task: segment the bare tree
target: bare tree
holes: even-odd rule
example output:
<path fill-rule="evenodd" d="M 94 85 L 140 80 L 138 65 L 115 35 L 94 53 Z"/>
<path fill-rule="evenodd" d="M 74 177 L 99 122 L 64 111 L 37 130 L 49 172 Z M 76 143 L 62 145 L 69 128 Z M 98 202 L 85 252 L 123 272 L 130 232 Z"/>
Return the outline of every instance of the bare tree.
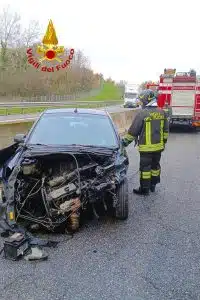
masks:
<path fill-rule="evenodd" d="M 23 29 L 21 25 L 21 19 L 19 14 L 12 12 L 11 8 L 7 6 L 0 15 L 0 95 L 31 96 L 54 94 L 68 94 L 79 93 L 83 91 L 88 91 L 94 88 L 98 88 L 103 77 L 102 74 L 95 75 L 90 67 L 90 63 L 88 57 L 85 56 L 81 50 L 75 49 L 75 53 L 70 65 L 67 69 L 63 69 L 53 74 L 46 72 L 41 72 L 37 70 L 27 62 L 27 58 L 26 53 L 27 47 L 35 48 L 41 41 L 40 27 L 38 21 L 31 21 L 28 28 Z M 67 52 L 69 54 L 69 48 Z"/>
<path fill-rule="evenodd" d="M 25 46 L 28 47 L 32 45 L 38 41 L 40 34 L 41 36 L 40 26 L 38 21 L 32 20 L 29 25 L 29 27 L 22 32 L 21 37 L 21 46 Z"/>
<path fill-rule="evenodd" d="M 20 61 L 25 61 L 21 56 L 25 56 L 24 51 L 25 47 L 27 47 L 32 44 L 38 39 L 39 31 L 40 31 L 38 22 L 32 20 L 28 28 L 23 30 L 21 24 L 21 18 L 19 14 L 15 12 L 12 12 L 11 7 L 7 5 L 3 10 L 2 14 L 0 14 L 0 35 L 1 53 L 0 57 L 1 61 L 1 65 L 4 69 L 10 66 L 15 68 L 14 61 L 17 67 L 21 67 Z"/>
<path fill-rule="evenodd" d="M 8 7 L 4 8 L 2 13 L 0 16 L 0 34 L 1 46 L 6 47 L 11 47 L 15 45 L 15 43 L 18 39 L 21 29 L 20 22 L 21 18 L 19 14 L 11 12 L 10 6 L 6 6 Z"/>
<path fill-rule="evenodd" d="M 4 7 L 2 14 L 0 16 L 0 34 L 1 54 L 1 62 L 3 67 L 5 67 L 6 62 L 8 61 L 7 52 L 8 47 L 10 47 L 14 46 L 17 40 L 20 33 L 20 25 L 19 20 L 20 22 L 20 16 L 16 13 L 11 13 L 10 8 L 8 5 L 5 9 Z"/>

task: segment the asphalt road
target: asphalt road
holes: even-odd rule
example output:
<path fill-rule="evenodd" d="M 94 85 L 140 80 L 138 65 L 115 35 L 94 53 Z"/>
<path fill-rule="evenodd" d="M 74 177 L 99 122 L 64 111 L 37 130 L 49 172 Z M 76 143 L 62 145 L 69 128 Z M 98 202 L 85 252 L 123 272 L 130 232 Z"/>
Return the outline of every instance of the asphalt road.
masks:
<path fill-rule="evenodd" d="M 48 249 L 49 259 L 44 262 L 31 263 L 23 260 L 19 262 L 12 262 L 0 259 L 0 300 L 90 300 L 119 300 L 200 300 L 200 197 L 200 157 L 199 153 L 200 145 L 200 134 L 189 132 L 183 133 L 171 133 L 165 152 L 162 158 L 162 182 L 155 193 L 147 197 L 132 196 L 132 187 L 138 185 L 138 177 L 135 173 L 138 167 L 138 154 L 131 144 L 128 148 L 130 160 L 129 176 L 130 190 L 130 215 L 128 220 L 124 222 L 116 222 L 109 220 L 87 223 L 82 230 L 71 239 L 63 235 L 57 235 L 50 238 L 60 241 L 56 249 Z"/>
<path fill-rule="evenodd" d="M 37 118 L 40 114 L 40 113 L 36 114 L 24 114 L 16 115 L 0 116 L 0 123 L 9 123 L 13 121 L 24 120 L 29 120 L 31 121 Z M 123 108 L 123 106 L 121 105 L 112 105 L 114 106 L 109 106 L 105 108 L 97 108 L 100 109 L 105 109 L 109 112 L 120 112 L 128 110 L 127 108 Z"/>

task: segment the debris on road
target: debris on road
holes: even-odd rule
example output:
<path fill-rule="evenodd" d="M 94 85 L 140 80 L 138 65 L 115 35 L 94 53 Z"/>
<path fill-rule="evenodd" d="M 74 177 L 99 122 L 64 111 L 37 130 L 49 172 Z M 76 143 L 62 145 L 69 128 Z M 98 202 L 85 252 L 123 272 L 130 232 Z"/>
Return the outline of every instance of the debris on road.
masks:
<path fill-rule="evenodd" d="M 33 260 L 45 260 L 49 257 L 48 256 L 42 248 L 43 247 L 51 247 L 55 248 L 57 246 L 58 242 L 54 241 L 46 240 L 39 239 L 32 236 L 27 232 L 21 233 L 23 232 L 16 232 L 10 236 L 4 241 L 4 245 L 0 252 L 4 254 L 4 258 L 7 259 L 15 261 L 19 260 L 23 257 L 25 258 L 24 259 L 28 261 Z M 20 229 L 18 226 L 18 230 Z"/>
<path fill-rule="evenodd" d="M 24 256 L 24 259 L 28 261 L 39 260 L 46 260 L 48 257 L 48 255 L 39 248 L 37 247 L 33 247 L 30 249 L 30 253 L 28 253 L 28 254 Z"/>

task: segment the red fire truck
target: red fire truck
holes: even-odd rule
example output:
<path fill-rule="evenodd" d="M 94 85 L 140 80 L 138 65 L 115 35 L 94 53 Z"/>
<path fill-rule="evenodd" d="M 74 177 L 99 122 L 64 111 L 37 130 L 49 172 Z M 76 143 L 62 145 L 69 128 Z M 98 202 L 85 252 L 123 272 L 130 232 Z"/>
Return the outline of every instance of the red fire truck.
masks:
<path fill-rule="evenodd" d="M 196 76 L 196 71 L 192 70 L 188 72 L 176 72 L 176 69 L 165 69 L 163 74 L 160 77 L 160 81 L 158 85 L 158 106 L 162 108 L 168 107 L 169 111 L 170 119 L 170 124 L 178 124 L 189 125 L 193 127 L 200 128 L 200 77 Z M 152 89 L 156 85 L 149 84 L 148 88 Z"/>

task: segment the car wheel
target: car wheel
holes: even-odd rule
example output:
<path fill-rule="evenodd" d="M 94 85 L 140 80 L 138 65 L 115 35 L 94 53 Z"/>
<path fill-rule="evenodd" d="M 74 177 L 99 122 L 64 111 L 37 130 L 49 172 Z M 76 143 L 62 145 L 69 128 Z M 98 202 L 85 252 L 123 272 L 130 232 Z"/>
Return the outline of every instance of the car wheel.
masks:
<path fill-rule="evenodd" d="M 117 195 L 117 201 L 115 209 L 115 217 L 120 220 L 126 220 L 128 217 L 129 211 L 128 194 L 128 181 L 126 177 L 123 182 L 120 185 L 117 190 L 116 197 Z"/>

